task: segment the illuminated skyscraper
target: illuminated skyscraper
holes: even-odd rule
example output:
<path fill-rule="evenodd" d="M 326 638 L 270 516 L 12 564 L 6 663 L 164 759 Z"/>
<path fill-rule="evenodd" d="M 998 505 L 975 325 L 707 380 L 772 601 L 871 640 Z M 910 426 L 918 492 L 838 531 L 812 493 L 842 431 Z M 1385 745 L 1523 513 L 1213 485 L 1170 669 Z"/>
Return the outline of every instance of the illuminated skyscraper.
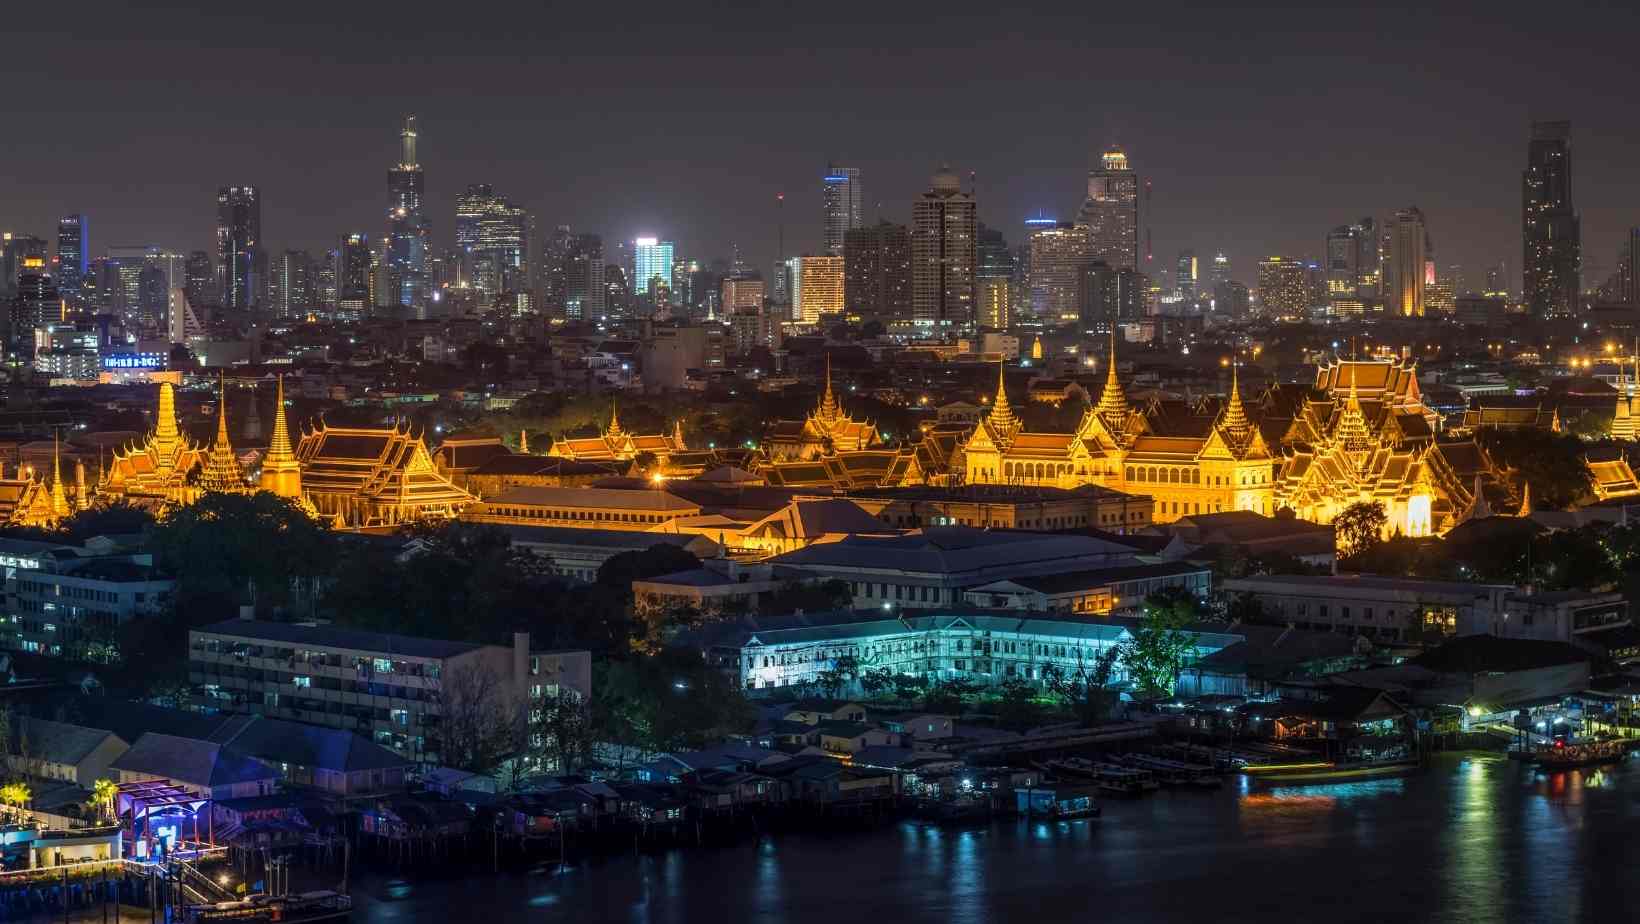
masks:
<path fill-rule="evenodd" d="M 976 311 L 978 323 L 982 326 L 1000 330 L 1008 329 L 1014 319 L 1013 293 L 1015 269 L 1014 256 L 1001 230 L 980 223 L 977 227 Z"/>
<path fill-rule="evenodd" d="M 426 307 L 428 293 L 428 225 L 423 212 L 424 174 L 417 158 L 418 131 L 415 116 L 407 116 L 401 131 L 401 160 L 388 173 L 389 199 L 385 267 L 391 293 L 386 304 L 408 306 L 418 313 Z"/>
<path fill-rule="evenodd" d="M 851 230 L 846 233 L 843 253 L 845 269 L 845 296 L 847 308 L 851 313 L 886 319 L 910 320 L 912 305 L 911 254 L 911 235 L 908 226 L 886 222 Z"/>
<path fill-rule="evenodd" d="M 1375 222 L 1369 217 L 1356 224 L 1339 226 L 1328 233 L 1326 241 L 1325 280 L 1326 293 L 1329 300 L 1362 299 L 1378 296 L 1378 236 Z"/>
<path fill-rule="evenodd" d="M 1523 179 L 1523 296 L 1529 312 L 1538 317 L 1568 317 L 1580 308 L 1581 239 L 1579 218 L 1574 209 L 1570 149 L 1570 122 L 1534 122 Z"/>
<path fill-rule="evenodd" d="M 810 324 L 817 323 L 826 317 L 841 315 L 845 309 L 844 257 L 827 255 L 813 256 L 806 255 L 799 258 L 799 282 L 800 302 L 794 305 L 794 319 Z"/>
<path fill-rule="evenodd" d="M 913 205 L 912 242 L 912 300 L 914 321 L 918 326 L 963 327 L 974 322 L 974 298 L 977 257 L 977 219 L 975 198 L 971 193 L 962 193 L 958 176 L 945 165 L 933 176 L 930 189 L 919 197 Z"/>
<path fill-rule="evenodd" d="M 253 186 L 221 187 L 218 196 L 217 248 L 217 287 L 223 306 L 230 309 L 249 310 L 255 307 L 266 273 L 267 260 L 263 250 L 259 190 Z"/>
<path fill-rule="evenodd" d="M 561 265 L 554 273 L 556 278 L 561 278 L 563 296 L 562 307 L 563 317 L 570 319 L 587 319 L 602 318 L 606 313 L 606 292 L 604 251 L 601 237 L 595 234 L 570 235 L 565 239 Z"/>
<path fill-rule="evenodd" d="M 0 297 L 8 301 L 18 293 L 20 279 L 26 269 L 35 270 L 28 262 L 34 259 L 46 261 L 48 245 L 45 240 L 27 235 L 16 235 L 8 233 L 0 243 Z"/>
<path fill-rule="evenodd" d="M 67 215 L 59 221 L 55 275 L 58 290 L 61 296 L 72 301 L 77 301 L 80 295 L 80 289 L 88 269 L 87 236 L 87 224 L 84 215 Z"/>
<path fill-rule="evenodd" d="M 827 255 L 843 256 L 846 232 L 863 226 L 862 213 L 863 192 L 858 168 L 830 165 L 823 180 L 824 226 L 824 242 Z"/>
<path fill-rule="evenodd" d="M 1211 282 L 1215 289 L 1219 286 L 1233 280 L 1230 260 L 1223 252 L 1216 254 L 1212 262 L 1211 271 Z"/>
<path fill-rule="evenodd" d="M 1197 259 L 1193 251 L 1186 250 L 1180 252 L 1177 258 L 1175 276 L 1175 291 L 1180 298 L 1189 301 L 1194 299 L 1197 293 L 1198 273 Z"/>
<path fill-rule="evenodd" d="M 1078 224 L 1087 227 L 1089 258 L 1104 262 L 1114 269 L 1139 269 L 1139 178 L 1131 168 L 1124 151 L 1114 147 L 1102 155 L 1099 167 L 1089 171 L 1086 198 L 1078 218 Z"/>
<path fill-rule="evenodd" d="M 317 305 L 316 271 L 310 255 L 304 250 L 287 250 L 274 259 L 269 288 L 272 312 L 277 318 L 294 318 L 303 316 Z"/>
<path fill-rule="evenodd" d="M 1030 228 L 1030 255 L 1028 279 L 1031 311 L 1040 319 L 1052 323 L 1077 320 L 1081 315 L 1079 304 L 1080 274 L 1090 262 L 1087 253 L 1087 229 L 1067 222 L 1042 223 L 1040 218 L 1027 223 Z"/>
<path fill-rule="evenodd" d="M 1388 229 L 1389 250 L 1384 271 L 1385 310 L 1392 315 L 1407 317 L 1422 317 L 1425 312 L 1425 288 L 1429 271 L 1429 249 L 1428 233 L 1422 212 L 1416 206 L 1395 211 Z"/>
<path fill-rule="evenodd" d="M 661 241 L 653 237 L 642 237 L 634 240 L 632 263 L 633 268 L 631 283 L 634 294 L 654 298 L 662 288 L 670 293 L 673 282 L 672 277 L 674 266 L 674 243 L 670 241 Z"/>
<path fill-rule="evenodd" d="M 214 272 L 210 255 L 204 251 L 191 251 L 186 258 L 182 288 L 189 305 L 198 309 L 202 308 L 212 300 Z"/>
<path fill-rule="evenodd" d="M 373 257 L 371 243 L 367 235 L 360 233 L 353 233 L 344 238 L 341 243 L 338 262 L 337 303 L 350 303 L 348 310 L 364 313 L 374 302 L 372 287 L 373 277 Z"/>
<path fill-rule="evenodd" d="M 1274 256 L 1260 262 L 1257 294 L 1260 312 L 1266 316 L 1279 317 L 1301 317 L 1310 304 L 1310 269 L 1303 261 Z"/>

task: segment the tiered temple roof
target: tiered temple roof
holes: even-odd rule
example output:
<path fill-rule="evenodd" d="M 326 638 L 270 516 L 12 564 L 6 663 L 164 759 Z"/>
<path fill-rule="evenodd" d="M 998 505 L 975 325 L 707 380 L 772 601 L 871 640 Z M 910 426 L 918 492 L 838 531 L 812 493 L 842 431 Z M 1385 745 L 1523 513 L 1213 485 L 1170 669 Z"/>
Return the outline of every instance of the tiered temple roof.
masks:
<path fill-rule="evenodd" d="M 390 526 L 430 517 L 452 517 L 476 499 L 439 474 L 423 441 L 405 428 L 382 429 L 326 427 L 322 422 L 317 429 L 303 434 L 293 454 L 301 466 L 301 490 L 321 516 L 339 526 L 356 527 Z"/>
<path fill-rule="evenodd" d="M 98 490 L 103 495 L 123 498 L 134 503 L 188 503 L 197 498 L 200 490 L 195 483 L 195 474 L 206 464 L 205 452 L 182 434 L 178 424 L 173 386 L 165 381 L 160 386 L 155 428 L 141 444 L 129 446 L 115 452 Z"/>
<path fill-rule="evenodd" d="M 858 421 L 847 414 L 833 391 L 830 358 L 828 353 L 826 360 L 825 385 L 822 397 L 815 410 L 802 421 L 788 420 L 777 421 L 765 437 L 764 447 L 771 460 L 778 462 L 801 460 L 813 460 L 832 453 L 844 453 L 872 449 L 881 445 L 882 441 L 874 422 Z"/>

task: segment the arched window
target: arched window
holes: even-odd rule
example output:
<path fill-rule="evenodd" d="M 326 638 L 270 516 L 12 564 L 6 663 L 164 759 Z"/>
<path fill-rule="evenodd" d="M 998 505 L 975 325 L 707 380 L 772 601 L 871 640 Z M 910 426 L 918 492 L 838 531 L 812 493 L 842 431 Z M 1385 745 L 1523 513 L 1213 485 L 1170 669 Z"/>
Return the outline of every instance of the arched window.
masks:
<path fill-rule="evenodd" d="M 1135 469 L 1131 466 L 1126 466 L 1126 480 L 1131 481 L 1135 481 Z"/>

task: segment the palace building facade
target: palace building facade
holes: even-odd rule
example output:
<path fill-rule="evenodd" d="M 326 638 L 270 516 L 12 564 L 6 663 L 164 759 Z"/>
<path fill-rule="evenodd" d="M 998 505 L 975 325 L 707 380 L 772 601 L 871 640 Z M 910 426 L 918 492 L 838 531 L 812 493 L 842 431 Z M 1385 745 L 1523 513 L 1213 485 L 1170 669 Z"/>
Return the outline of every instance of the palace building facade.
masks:
<path fill-rule="evenodd" d="M 845 412 L 833 391 L 830 358 L 827 354 L 824 391 L 818 406 L 803 421 L 785 420 L 776 422 L 764 439 L 764 451 L 771 462 L 813 461 L 829 455 L 863 451 L 881 446 L 883 441 L 874 423 L 855 420 Z"/>
<path fill-rule="evenodd" d="M 1275 460 L 1260 431 L 1247 414 L 1233 370 L 1228 400 L 1220 413 L 1199 422 L 1178 424 L 1132 406 L 1118 377 L 1113 336 L 1106 381 L 1098 403 L 1084 415 L 1076 430 L 1070 433 L 1028 432 L 1011 408 L 999 366 L 998 392 L 990 413 L 976 428 L 961 453 L 962 479 L 967 484 L 994 484 L 1072 488 L 1089 484 L 1153 498 L 1153 522 L 1164 523 L 1192 514 L 1242 510 L 1274 514 L 1273 477 Z"/>
<path fill-rule="evenodd" d="M 681 421 L 676 422 L 672 434 L 635 435 L 623 430 L 618 418 L 618 408 L 612 404 L 610 426 L 598 436 L 582 438 L 561 438 L 555 441 L 548 452 L 549 456 L 581 461 L 603 462 L 612 461 L 629 461 L 646 452 L 652 454 L 660 465 L 665 466 L 673 456 L 687 451 Z M 522 442 L 520 452 L 527 452 L 527 442 Z"/>

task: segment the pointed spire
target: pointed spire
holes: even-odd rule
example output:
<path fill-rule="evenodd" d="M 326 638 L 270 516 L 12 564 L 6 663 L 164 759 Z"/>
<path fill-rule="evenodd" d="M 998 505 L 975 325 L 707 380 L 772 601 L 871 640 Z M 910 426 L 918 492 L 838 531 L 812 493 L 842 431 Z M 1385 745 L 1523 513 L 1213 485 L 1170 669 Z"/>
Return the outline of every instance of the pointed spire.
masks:
<path fill-rule="evenodd" d="M 300 465 L 292 449 L 289 436 L 284 400 L 282 376 L 276 379 L 276 406 L 269 448 L 263 459 L 259 484 L 260 490 L 293 499 L 301 498 L 302 494 Z"/>
<path fill-rule="evenodd" d="M 527 429 L 521 429 L 519 434 L 518 451 L 521 454 L 529 454 L 529 449 Z"/>
<path fill-rule="evenodd" d="M 675 421 L 673 437 L 673 443 L 675 450 L 681 451 L 687 449 L 681 418 Z"/>
<path fill-rule="evenodd" d="M 618 419 L 618 398 L 612 396 L 611 419 L 610 424 L 605 434 L 606 439 L 619 439 L 624 433 Z"/>
<path fill-rule="evenodd" d="M 838 417 L 840 412 L 838 403 L 833 391 L 831 354 L 828 350 L 825 361 L 825 388 L 822 400 L 816 416 L 828 422 Z"/>
<path fill-rule="evenodd" d="M 1523 480 L 1522 503 L 1516 515 L 1521 518 L 1526 518 L 1531 516 L 1533 512 L 1531 502 L 1530 483 Z"/>
<path fill-rule="evenodd" d="M 217 433 L 210 448 L 206 464 L 200 476 L 200 485 L 207 490 L 221 492 L 242 492 L 245 487 L 243 473 L 230 444 L 226 414 L 225 376 L 219 376 L 219 409 Z"/>
<path fill-rule="evenodd" d="M 1245 411 L 1239 391 L 1239 364 L 1232 362 L 1232 378 L 1229 389 L 1228 402 L 1221 423 L 1223 429 L 1239 434 L 1249 428 L 1250 423 Z"/>
<path fill-rule="evenodd" d="M 1124 417 L 1130 412 L 1130 405 L 1117 375 L 1116 330 L 1113 322 L 1111 329 L 1107 379 L 1098 404 L 1095 409 L 1096 413 L 1108 418 L 1113 416 Z"/>
<path fill-rule="evenodd" d="M 88 509 L 90 505 L 90 499 L 87 488 L 85 463 L 80 458 L 75 461 L 75 509 L 82 511 Z"/>
<path fill-rule="evenodd" d="M 69 515 L 70 511 L 60 470 L 60 450 L 58 434 L 54 430 L 53 449 L 53 465 L 51 495 L 52 516 L 58 520 Z"/>
<path fill-rule="evenodd" d="M 1010 437 L 1019 429 L 1020 422 L 1013 412 L 1006 393 L 1005 372 L 1005 360 L 999 358 L 997 391 L 993 406 L 987 418 L 993 430 L 1005 438 Z"/>

